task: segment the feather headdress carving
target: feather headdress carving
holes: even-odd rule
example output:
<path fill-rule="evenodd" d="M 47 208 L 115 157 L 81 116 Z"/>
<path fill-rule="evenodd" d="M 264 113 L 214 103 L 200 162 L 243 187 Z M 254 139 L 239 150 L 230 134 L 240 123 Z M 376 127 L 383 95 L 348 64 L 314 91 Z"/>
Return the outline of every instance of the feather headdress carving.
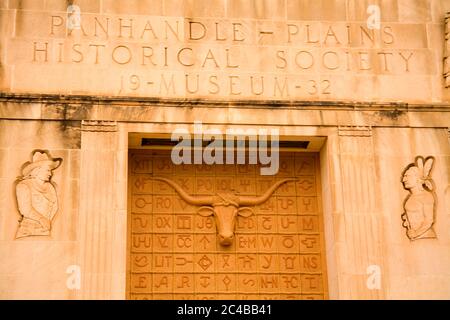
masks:
<path fill-rule="evenodd" d="M 417 156 L 415 160 L 415 166 L 418 168 L 419 172 L 419 177 L 423 186 L 426 190 L 431 191 L 434 189 L 432 177 L 431 179 L 431 172 L 433 168 L 435 159 L 431 156 L 425 158 L 421 156 Z"/>

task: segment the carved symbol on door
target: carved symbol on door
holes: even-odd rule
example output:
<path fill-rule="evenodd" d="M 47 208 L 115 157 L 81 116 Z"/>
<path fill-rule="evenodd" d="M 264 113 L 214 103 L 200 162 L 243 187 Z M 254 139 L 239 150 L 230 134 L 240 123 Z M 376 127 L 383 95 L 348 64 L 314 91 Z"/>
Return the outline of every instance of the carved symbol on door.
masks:
<path fill-rule="evenodd" d="M 205 271 L 212 265 L 212 261 L 205 255 L 203 255 L 203 257 L 198 261 L 198 265 Z"/>
<path fill-rule="evenodd" d="M 224 255 L 223 258 L 223 266 L 222 266 L 223 268 L 228 267 L 230 267 L 229 261 L 230 257 L 230 255 Z"/>
<path fill-rule="evenodd" d="M 183 266 L 189 263 L 192 263 L 192 261 L 187 259 L 183 257 L 177 257 L 176 260 L 176 265 L 181 266 Z"/>
<path fill-rule="evenodd" d="M 200 285 L 204 288 L 208 287 L 210 284 L 211 277 L 209 276 L 200 276 L 201 282 L 200 280 Z"/>
<path fill-rule="evenodd" d="M 150 201 L 146 201 L 145 198 L 140 197 L 142 198 L 137 198 L 135 201 L 135 206 L 140 209 L 144 208 L 146 205 L 151 204 L 153 203 Z"/>
<path fill-rule="evenodd" d="M 313 248 L 316 243 L 316 241 L 317 241 L 315 237 L 305 237 L 301 242 L 301 243 L 306 246 L 305 247 L 309 249 Z"/>
<path fill-rule="evenodd" d="M 224 285 L 225 283 L 226 290 L 229 290 L 229 288 L 228 288 L 231 283 L 231 279 L 227 276 L 225 276 L 222 281 L 223 281 Z"/>
<path fill-rule="evenodd" d="M 203 245 L 203 249 L 206 249 L 208 244 L 210 243 L 210 239 L 209 241 L 208 238 L 205 236 L 203 236 L 200 240 L 200 241 Z"/>

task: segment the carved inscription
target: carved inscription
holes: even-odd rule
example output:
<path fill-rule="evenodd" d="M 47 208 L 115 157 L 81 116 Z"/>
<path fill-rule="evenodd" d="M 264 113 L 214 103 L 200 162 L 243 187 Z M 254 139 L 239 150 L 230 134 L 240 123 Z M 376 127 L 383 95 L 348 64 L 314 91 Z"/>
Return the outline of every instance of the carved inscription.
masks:
<path fill-rule="evenodd" d="M 247 180 L 255 186 L 252 193 L 244 193 L 246 197 L 260 197 L 277 181 L 291 179 L 282 186 L 265 202 L 253 207 L 254 215 L 236 216 L 234 240 L 227 246 L 221 245 L 217 232 L 217 221 L 214 216 L 197 214 L 198 207 L 188 205 L 181 196 L 164 182 L 152 180 L 158 170 L 162 170 L 164 161 L 171 156 L 160 151 L 156 156 L 140 153 L 132 154 L 130 158 L 130 231 L 129 236 L 128 297 L 132 299 L 322 299 L 326 296 L 324 254 L 322 250 L 323 241 L 317 191 L 316 160 L 314 156 L 301 154 L 281 155 L 282 170 L 274 178 L 256 177 L 254 168 L 226 168 L 210 166 L 206 169 L 193 167 L 181 176 L 177 173 L 179 168 L 173 168 L 162 177 L 174 181 L 184 190 L 195 195 L 195 190 L 201 194 L 207 193 L 207 189 L 196 189 L 199 181 L 210 181 L 202 184 L 212 187 L 223 183 L 223 192 L 230 191 L 227 187 Z"/>
<path fill-rule="evenodd" d="M 296 97 L 319 98 L 329 98 L 339 94 L 337 87 L 341 85 L 334 75 L 365 74 L 375 74 L 381 72 L 385 75 L 411 74 L 420 71 L 419 67 L 428 57 L 420 45 L 402 46 L 402 34 L 414 26 L 407 25 L 399 27 L 394 24 L 382 24 L 379 29 L 370 29 L 363 23 L 336 22 L 308 23 L 301 21 L 277 21 L 271 24 L 262 21 L 244 20 L 188 19 L 151 16 L 119 16 L 82 14 L 80 28 L 67 30 L 67 14 L 47 13 L 42 22 L 46 26 L 32 32 L 37 36 L 27 41 L 27 54 L 19 55 L 22 63 L 35 67 L 55 65 L 62 66 L 67 65 L 81 71 L 94 68 L 112 70 L 108 73 L 113 75 L 106 91 L 121 95 L 166 96 L 199 96 L 237 98 L 247 97 L 281 99 L 291 99 Z M 100 91 L 104 90 L 104 83 L 98 83 L 94 73 L 90 77 L 96 81 L 86 83 Z M 427 32 L 416 27 L 410 32 Z"/>

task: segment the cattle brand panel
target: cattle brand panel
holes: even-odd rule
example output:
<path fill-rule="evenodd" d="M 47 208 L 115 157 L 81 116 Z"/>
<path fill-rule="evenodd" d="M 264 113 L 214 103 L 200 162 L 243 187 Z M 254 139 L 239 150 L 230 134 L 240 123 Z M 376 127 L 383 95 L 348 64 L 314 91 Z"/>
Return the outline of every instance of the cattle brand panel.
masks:
<path fill-rule="evenodd" d="M 327 299 L 326 265 L 324 253 L 324 242 L 317 155 L 312 153 L 280 153 L 280 170 L 276 176 L 260 176 L 256 165 L 175 165 L 170 161 L 170 151 L 135 150 L 130 152 L 129 167 L 128 256 L 127 285 L 127 298 L 133 299 Z"/>

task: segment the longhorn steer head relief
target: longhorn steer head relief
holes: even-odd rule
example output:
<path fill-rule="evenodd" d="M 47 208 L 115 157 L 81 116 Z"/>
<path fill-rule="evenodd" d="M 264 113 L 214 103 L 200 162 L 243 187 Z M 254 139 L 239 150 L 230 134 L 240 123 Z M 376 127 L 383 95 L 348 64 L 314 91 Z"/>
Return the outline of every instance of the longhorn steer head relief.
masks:
<path fill-rule="evenodd" d="M 268 200 L 278 187 L 287 182 L 297 180 L 295 179 L 284 179 L 279 181 L 274 184 L 261 196 L 241 196 L 230 192 L 218 193 L 212 196 L 191 196 L 176 183 L 168 179 L 160 177 L 153 177 L 154 180 L 162 181 L 174 188 L 183 200 L 192 205 L 200 206 L 197 213 L 205 217 L 214 215 L 216 226 L 218 232 L 220 244 L 224 246 L 230 246 L 233 240 L 236 220 L 237 215 L 248 217 L 255 213 L 250 206 L 254 206 L 262 204 Z"/>

